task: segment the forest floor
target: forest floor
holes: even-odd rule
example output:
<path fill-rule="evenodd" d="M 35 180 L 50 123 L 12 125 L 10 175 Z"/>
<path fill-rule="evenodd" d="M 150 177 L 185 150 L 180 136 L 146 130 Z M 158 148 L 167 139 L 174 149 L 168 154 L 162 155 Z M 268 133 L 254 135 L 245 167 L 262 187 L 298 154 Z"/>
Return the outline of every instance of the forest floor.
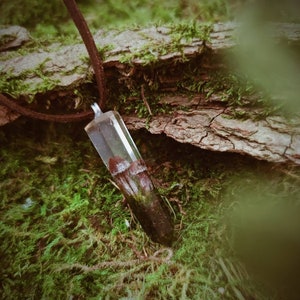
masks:
<path fill-rule="evenodd" d="M 0 299 L 108 299 L 298 299 L 300 263 L 299 254 L 300 246 L 299 233 L 300 169 L 293 166 L 273 164 L 256 160 L 246 156 L 205 151 L 190 145 L 180 144 L 162 135 L 152 135 L 143 130 L 131 134 L 147 164 L 152 178 L 160 193 L 167 203 L 175 225 L 175 236 L 172 246 L 168 248 L 152 242 L 143 231 L 133 216 L 83 129 L 86 123 L 61 125 L 46 123 L 20 118 L 16 121 L 0 128 L 0 253 L 2 258 L 0 264 Z M 142 1 L 138 9 L 122 6 L 122 1 L 107 4 L 96 10 L 86 4 L 83 8 L 92 27 L 135 24 L 145 25 L 146 20 L 168 22 L 184 18 L 195 18 L 202 10 L 203 21 L 216 21 L 229 19 L 230 12 L 224 1 L 202 1 L 197 7 L 194 1 L 188 1 L 187 7 L 172 7 L 168 10 L 159 9 L 159 0 L 154 6 Z M 53 25 L 36 25 L 35 36 L 50 33 L 51 39 L 60 34 L 70 32 L 70 24 L 63 29 Z M 97 13 L 103 15 L 103 24 L 95 22 Z"/>

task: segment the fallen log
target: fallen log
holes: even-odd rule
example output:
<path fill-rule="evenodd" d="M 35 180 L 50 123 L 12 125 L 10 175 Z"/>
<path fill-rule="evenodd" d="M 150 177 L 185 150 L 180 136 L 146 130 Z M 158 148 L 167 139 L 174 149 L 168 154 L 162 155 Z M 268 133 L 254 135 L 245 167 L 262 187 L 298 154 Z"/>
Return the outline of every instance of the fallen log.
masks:
<path fill-rule="evenodd" d="M 151 63 L 161 63 L 179 60 L 188 60 L 200 55 L 206 49 L 211 49 L 210 56 L 237 45 L 234 36 L 237 27 L 237 23 L 221 23 L 211 27 L 207 26 L 201 28 L 153 27 L 143 29 L 127 30 L 121 32 L 117 30 L 106 31 L 99 31 L 94 37 L 99 50 L 105 52 L 104 65 L 106 69 L 113 68 L 126 69 L 126 63 L 138 67 L 142 67 Z M 38 93 L 60 88 L 69 89 L 90 78 L 92 72 L 87 59 L 87 53 L 83 44 L 65 46 L 53 45 L 48 48 L 23 55 L 18 53 L 11 59 L 11 52 L 0 52 L 0 74 L 7 80 L 13 80 L 22 79 L 22 83 L 15 85 L 16 90 L 11 92 L 18 96 L 33 96 Z M 289 42 L 300 41 L 300 24 L 281 24 L 276 26 L 277 38 L 283 37 Z M 6 91 L 3 82 L 0 88 L 1 93 Z M 193 32 L 188 35 L 184 32 L 189 30 Z M 8 33 L 13 29 L 7 28 Z"/>
<path fill-rule="evenodd" d="M 280 116 L 270 116 L 262 120 L 247 119 L 247 120 L 233 118 L 233 113 L 232 109 L 220 106 L 200 107 L 185 111 L 177 111 L 172 114 L 166 115 L 154 116 L 150 122 L 145 118 L 141 118 L 129 116 L 124 118 L 128 128 L 133 130 L 145 128 L 154 134 L 164 134 L 182 143 L 189 143 L 195 146 L 212 151 L 229 152 L 233 152 L 241 154 L 247 154 L 258 159 L 273 162 L 291 162 L 298 165 L 300 164 L 300 118 L 288 121 L 284 118 Z M 190 100 L 182 96 L 182 102 Z M 178 104 L 178 96 L 174 99 Z"/>
<path fill-rule="evenodd" d="M 128 98 L 124 104 L 118 105 L 111 98 L 111 107 L 119 106 L 129 128 L 133 130 L 144 128 L 155 134 L 163 133 L 182 143 L 190 143 L 198 147 L 214 151 L 235 152 L 252 156 L 256 158 L 274 162 L 300 164 L 300 119 L 295 116 L 292 120 L 275 114 L 262 117 L 261 107 L 246 105 L 240 108 L 223 101 L 222 92 L 217 89 L 209 91 L 207 89 L 215 73 L 226 68 L 223 58 L 224 52 L 236 46 L 235 31 L 238 25 L 233 22 L 211 26 L 205 26 L 194 24 L 188 26 L 158 27 L 120 31 L 114 30 L 108 32 L 100 31 L 95 36 L 95 42 L 105 57 L 104 65 L 110 93 L 115 97 L 117 91 L 126 89 Z M 76 107 L 75 111 L 88 107 L 89 102 L 78 105 L 78 95 L 74 91 L 87 85 L 89 89 L 93 88 L 93 72 L 88 63 L 86 50 L 82 44 L 65 46 L 55 45 L 49 48 L 24 55 L 7 52 L 0 53 L 0 73 L 2 77 L 0 85 L 0 92 L 10 96 L 31 107 L 45 108 L 45 98 L 50 99 L 51 105 L 60 99 L 66 100 L 65 107 L 70 106 L 70 99 Z M 300 42 L 300 24 L 274 24 L 277 39 L 284 37 L 288 43 Z M 6 107 L 0 106 L 0 126 L 17 118 L 17 114 L 9 112 Z M 184 84 L 187 78 L 186 73 L 191 67 L 198 70 L 191 75 L 197 84 L 193 86 Z M 136 103 L 137 98 L 139 104 L 144 103 L 149 115 L 141 118 Z M 137 86 L 143 87 L 139 95 L 130 95 L 131 90 L 137 91 Z M 251 94 L 248 99 L 243 95 L 243 101 L 250 103 L 255 96 Z M 248 118 L 241 118 L 236 114 L 240 109 Z M 155 106 L 159 106 L 157 112 L 153 114 L 151 110 Z M 125 107 L 133 104 L 134 108 L 128 111 Z M 158 103 L 149 99 L 160 99 Z M 171 109 L 164 111 L 164 105 Z"/>

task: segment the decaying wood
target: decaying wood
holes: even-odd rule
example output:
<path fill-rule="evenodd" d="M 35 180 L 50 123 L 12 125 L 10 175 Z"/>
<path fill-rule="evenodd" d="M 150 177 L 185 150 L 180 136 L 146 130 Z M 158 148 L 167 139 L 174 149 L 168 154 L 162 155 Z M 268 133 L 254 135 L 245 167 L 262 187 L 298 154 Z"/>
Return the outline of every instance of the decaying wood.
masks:
<path fill-rule="evenodd" d="M 182 143 L 188 143 L 207 150 L 226 152 L 233 152 L 243 154 L 247 154 L 258 159 L 274 162 L 292 162 L 296 164 L 300 164 L 300 119 L 296 119 L 288 121 L 282 117 L 278 116 L 265 117 L 265 120 L 255 121 L 251 119 L 243 120 L 232 118 L 232 109 L 219 106 L 203 107 L 199 106 L 187 111 L 178 110 L 172 114 L 153 117 L 150 122 L 146 119 L 129 116 L 124 118 L 129 129 L 135 129 L 146 128 L 153 134 L 164 134 Z M 183 96 L 180 100 L 183 107 L 185 102 L 191 104 L 191 100 Z M 178 105 L 179 97 L 175 97 L 174 100 Z M 171 103 L 172 99 L 168 98 L 168 102 Z M 194 98 L 195 102 L 199 100 Z"/>
<path fill-rule="evenodd" d="M 38 90 L 44 79 L 37 74 L 32 74 L 32 71 L 41 68 L 43 73 L 47 74 L 47 79 L 55 82 L 56 87 L 69 88 L 79 84 L 85 80 L 91 70 L 88 63 L 83 58 L 88 56 L 84 44 L 82 44 L 61 47 L 54 45 L 47 51 L 43 50 L 3 61 L 0 62 L 0 73 L 10 73 L 12 78 L 19 76 L 27 72 L 24 78 L 24 84 L 29 84 L 32 90 Z M 158 44 L 158 47 L 166 47 L 172 44 L 172 39 L 169 34 L 172 29 L 164 27 L 151 27 L 146 29 L 128 30 L 122 31 L 112 30 L 108 32 L 100 31 L 94 36 L 96 44 L 99 48 L 106 48 L 104 65 L 106 68 L 115 67 L 124 68 L 124 64 L 120 62 L 125 55 L 144 51 L 150 45 Z M 153 54 L 161 62 L 180 59 L 184 56 L 187 59 L 200 55 L 204 48 L 204 44 L 214 52 L 226 49 L 232 47 L 237 43 L 234 38 L 234 33 L 237 27 L 235 23 L 215 24 L 210 35 L 210 43 L 205 43 L 200 39 L 194 38 L 188 41 L 183 39 L 181 42 L 182 47 L 180 52 L 172 52 L 170 47 L 170 52 L 163 55 L 153 52 Z M 289 41 L 300 40 L 300 25 L 281 24 L 283 25 L 278 27 L 278 37 L 284 36 Z M 146 61 L 142 58 L 137 57 L 132 59 L 132 64 L 136 66 L 142 66 Z M 2 52 L 0 58 L 7 54 Z"/>
<path fill-rule="evenodd" d="M 19 114 L 15 112 L 10 110 L 10 109 L 5 106 L 0 106 L 0 126 L 2 126 L 15 120 L 20 116 Z"/>
<path fill-rule="evenodd" d="M 146 128 L 154 134 L 164 133 L 182 143 L 189 143 L 201 148 L 214 151 L 235 152 L 252 156 L 256 158 L 274 162 L 289 162 L 300 165 L 300 119 L 288 120 L 281 116 L 273 116 L 257 121 L 253 118 L 242 120 L 234 117 L 234 113 L 230 107 L 226 107 L 219 101 L 217 95 L 211 95 L 203 105 L 201 93 L 195 93 L 193 100 L 172 90 L 171 94 L 163 97 L 161 101 L 178 108 L 169 113 L 150 116 L 150 121 L 136 116 L 124 116 L 125 121 L 131 130 Z M 211 33 L 209 42 L 205 42 L 196 37 L 191 40 L 182 39 L 180 51 L 167 47 L 173 43 L 170 34 L 170 28 L 162 27 L 154 27 L 142 29 L 120 31 L 98 32 L 95 36 L 95 41 L 98 47 L 105 48 L 105 59 L 104 64 L 108 82 L 111 74 L 120 76 L 119 85 L 123 84 L 137 68 L 143 73 L 145 61 L 143 57 L 138 55 L 131 57 L 131 66 L 124 63 L 124 57 L 136 53 L 141 53 L 150 47 L 158 63 L 168 69 L 174 61 L 190 60 L 198 57 L 207 56 L 211 57 L 218 56 L 218 62 L 224 50 L 234 47 L 236 43 L 234 36 L 237 24 L 233 23 L 224 24 L 215 24 Z M 91 76 L 92 71 L 86 59 L 87 55 L 84 44 L 65 46 L 54 45 L 47 51 L 43 50 L 37 52 L 0 61 L 0 74 L 10 74 L 11 78 L 16 78 L 22 74 L 24 83 L 29 84 L 32 92 L 39 93 L 39 86 L 43 84 L 44 78 L 31 70 L 39 69 L 47 75 L 47 79 L 54 83 L 53 91 L 58 90 L 69 91 L 82 84 Z M 283 37 L 290 42 L 300 42 L 300 25 L 290 24 L 275 24 L 277 38 Z M 0 125 L 10 122 L 15 117 L 9 116 L 7 109 L 0 106 Z M 168 80 L 176 84 L 182 79 L 181 74 L 172 74 L 172 78 L 163 79 L 161 73 L 159 80 L 164 81 Z M 208 65 L 213 59 L 208 62 L 204 59 L 199 68 L 203 68 L 204 78 L 206 69 L 219 67 L 216 65 Z M 153 45 L 169 49 L 168 53 L 160 54 Z M 253 108 L 250 113 L 254 117 L 257 112 Z M 151 109 L 151 99 L 146 96 Z M 0 58 L 6 55 L 3 51 Z"/>

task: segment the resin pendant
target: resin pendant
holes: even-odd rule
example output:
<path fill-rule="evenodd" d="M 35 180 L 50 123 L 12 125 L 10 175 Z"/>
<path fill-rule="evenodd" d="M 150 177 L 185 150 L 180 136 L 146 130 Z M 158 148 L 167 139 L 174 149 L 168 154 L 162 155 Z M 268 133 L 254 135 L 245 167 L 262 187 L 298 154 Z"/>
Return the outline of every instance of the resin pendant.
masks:
<path fill-rule="evenodd" d="M 173 238 L 173 224 L 168 210 L 165 206 L 158 192 L 154 186 L 149 175 L 145 164 L 120 115 L 115 111 L 102 112 L 96 103 L 92 107 L 95 113 L 95 118 L 84 128 L 103 161 L 113 177 L 118 187 L 125 197 L 132 211 L 140 223 L 143 229 L 153 241 L 169 246 Z"/>

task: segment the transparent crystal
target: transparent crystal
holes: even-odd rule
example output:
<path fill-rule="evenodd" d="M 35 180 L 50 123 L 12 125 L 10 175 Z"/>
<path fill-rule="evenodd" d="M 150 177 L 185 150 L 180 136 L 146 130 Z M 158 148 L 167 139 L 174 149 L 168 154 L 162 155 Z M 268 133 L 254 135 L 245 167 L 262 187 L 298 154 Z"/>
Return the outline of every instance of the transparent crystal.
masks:
<path fill-rule="evenodd" d="M 149 176 L 145 162 L 144 162 L 121 117 L 117 112 L 113 111 L 103 113 L 95 103 L 92 107 L 95 113 L 95 118 L 84 128 L 107 168 L 110 172 L 119 188 L 124 195 L 129 205 L 146 232 L 153 240 L 165 244 L 170 244 L 173 233 L 173 226 L 167 210 L 163 207 L 163 203 Z"/>

